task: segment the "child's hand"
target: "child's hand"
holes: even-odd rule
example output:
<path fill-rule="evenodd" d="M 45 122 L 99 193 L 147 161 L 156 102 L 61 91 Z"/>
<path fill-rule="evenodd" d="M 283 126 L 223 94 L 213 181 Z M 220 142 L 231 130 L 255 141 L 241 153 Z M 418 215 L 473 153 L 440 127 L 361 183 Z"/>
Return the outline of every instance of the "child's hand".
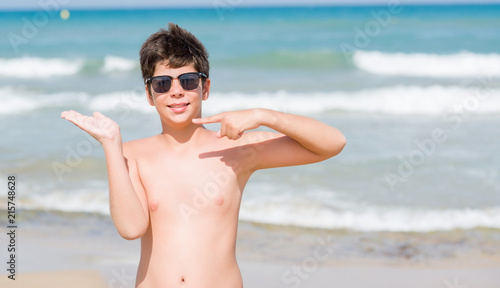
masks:
<path fill-rule="evenodd" d="M 247 110 L 235 111 L 229 112 L 225 112 L 211 116 L 202 118 L 192 119 L 193 123 L 198 124 L 221 123 L 220 131 L 217 132 L 217 137 L 221 138 L 226 136 L 230 139 L 235 140 L 239 139 L 242 135 L 244 131 L 255 129 L 261 126 L 260 118 L 259 109 L 251 109 Z"/>
<path fill-rule="evenodd" d="M 116 123 L 111 119 L 98 112 L 95 112 L 92 117 L 86 116 L 79 113 L 71 110 L 62 112 L 61 118 L 65 119 L 71 122 L 80 128 L 88 133 L 102 144 L 115 141 L 120 139 L 120 129 L 117 123 Z"/>

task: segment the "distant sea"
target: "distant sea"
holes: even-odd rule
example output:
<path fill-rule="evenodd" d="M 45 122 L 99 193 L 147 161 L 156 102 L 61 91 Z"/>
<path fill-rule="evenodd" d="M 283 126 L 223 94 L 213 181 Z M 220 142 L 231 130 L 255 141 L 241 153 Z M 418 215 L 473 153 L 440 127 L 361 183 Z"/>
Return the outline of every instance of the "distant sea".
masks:
<path fill-rule="evenodd" d="M 0 12 L 0 175 L 17 174 L 19 181 L 19 209 L 32 212 L 109 214 L 106 170 L 103 152 L 98 143 L 59 117 L 62 110 L 72 109 L 88 114 L 98 110 L 119 122 L 124 140 L 148 137 L 161 132 L 156 111 L 146 103 L 137 52 L 149 35 L 172 22 L 191 31 L 205 44 L 210 54 L 212 87 L 210 97 L 204 104 L 204 114 L 209 115 L 223 111 L 259 107 L 264 107 L 313 117 L 339 128 L 348 137 L 348 145 L 339 156 L 318 164 L 256 172 L 246 187 L 239 219 L 248 222 L 352 232 L 433 232 L 489 230 L 500 232 L 500 5 L 479 6 L 411 6 L 248 8 L 227 6 L 202 9 L 177 9 L 70 11 L 70 19 L 64 20 L 55 11 Z M 0 208 L 5 209 L 7 198 L 1 195 Z"/>

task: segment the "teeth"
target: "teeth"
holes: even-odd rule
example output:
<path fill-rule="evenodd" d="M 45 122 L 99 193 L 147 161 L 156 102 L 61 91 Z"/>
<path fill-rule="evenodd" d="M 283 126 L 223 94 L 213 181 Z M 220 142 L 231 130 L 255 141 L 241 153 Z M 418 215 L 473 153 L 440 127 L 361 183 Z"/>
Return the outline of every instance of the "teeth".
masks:
<path fill-rule="evenodd" d="M 175 105 L 169 105 L 170 108 L 179 108 L 189 105 L 187 104 L 179 104 Z"/>

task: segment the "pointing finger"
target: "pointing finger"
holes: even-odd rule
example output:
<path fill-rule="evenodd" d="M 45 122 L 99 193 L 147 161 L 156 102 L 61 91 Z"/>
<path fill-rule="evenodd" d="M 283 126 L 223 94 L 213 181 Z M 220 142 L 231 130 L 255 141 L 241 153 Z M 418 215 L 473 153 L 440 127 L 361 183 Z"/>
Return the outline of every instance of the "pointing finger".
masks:
<path fill-rule="evenodd" d="M 211 116 L 202 118 L 198 118 L 191 120 L 196 124 L 202 124 L 217 123 L 221 122 L 222 118 L 219 114 Z"/>

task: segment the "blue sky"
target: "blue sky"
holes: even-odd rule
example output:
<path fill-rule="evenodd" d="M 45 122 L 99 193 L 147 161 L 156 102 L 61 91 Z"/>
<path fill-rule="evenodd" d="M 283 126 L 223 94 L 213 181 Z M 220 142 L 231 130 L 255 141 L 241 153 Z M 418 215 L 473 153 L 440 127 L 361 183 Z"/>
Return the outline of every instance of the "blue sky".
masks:
<path fill-rule="evenodd" d="M 219 4 L 219 7 L 226 5 L 233 7 L 242 6 L 263 6 L 278 5 L 282 6 L 297 5 L 329 5 L 378 4 L 385 5 L 391 2 L 406 4 L 434 4 L 438 3 L 451 4 L 480 3 L 500 3 L 500 0 L 405 0 L 312 0 L 192 0 L 190 1 L 168 0 L 87 0 L 19 0 L 15 1 L 0 1 L 0 10 L 11 9 L 27 9 L 34 10 L 39 9 L 42 3 L 54 3 L 61 7 L 70 9 L 73 8 L 137 8 L 160 7 L 215 7 Z"/>

